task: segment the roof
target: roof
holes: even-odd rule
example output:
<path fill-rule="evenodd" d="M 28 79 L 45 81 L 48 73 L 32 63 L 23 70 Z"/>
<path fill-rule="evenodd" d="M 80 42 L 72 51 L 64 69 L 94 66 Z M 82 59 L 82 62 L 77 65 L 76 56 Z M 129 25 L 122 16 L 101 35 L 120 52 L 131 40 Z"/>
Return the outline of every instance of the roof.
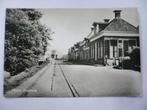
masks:
<path fill-rule="evenodd" d="M 114 19 L 105 27 L 103 31 L 122 31 L 125 32 L 123 31 L 128 32 L 131 33 L 129 32 L 134 33 L 139 33 L 138 29 L 134 26 L 126 21 L 120 18 L 118 19 Z"/>
<path fill-rule="evenodd" d="M 139 34 L 139 29 L 136 28 L 138 27 L 133 26 L 133 25 L 126 21 L 121 18 L 113 18 L 115 19 L 111 20 L 108 24 L 104 25 L 100 24 L 99 26 L 101 26 L 102 25 L 102 26 L 98 33 L 96 33 L 96 35 L 91 36 L 90 40 L 91 39 L 95 38 L 94 39 L 96 38 L 94 37 L 98 38 L 102 35 L 100 34 L 105 34 L 106 32 L 109 36 L 111 33 L 117 33 L 117 36 L 120 32 L 122 36 L 123 33 L 126 34 L 128 33 L 130 36 L 130 34 L 134 35 L 135 34 Z"/>

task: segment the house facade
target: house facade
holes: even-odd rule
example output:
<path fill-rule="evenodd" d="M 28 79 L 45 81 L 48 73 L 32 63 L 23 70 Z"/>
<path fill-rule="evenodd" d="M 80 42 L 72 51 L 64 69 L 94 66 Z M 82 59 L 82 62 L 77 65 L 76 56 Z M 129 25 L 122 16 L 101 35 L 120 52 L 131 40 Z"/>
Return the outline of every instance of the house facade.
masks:
<path fill-rule="evenodd" d="M 121 60 L 129 58 L 129 53 L 134 49 L 138 47 L 139 47 L 139 32 L 138 28 L 129 23 L 123 19 L 121 17 L 121 10 L 115 10 L 114 13 L 115 17 L 110 22 L 109 19 L 104 19 L 104 22 L 94 22 L 92 25 L 91 31 L 89 35 L 81 42 L 79 44 L 78 54 L 79 56 L 79 61 L 92 62 L 97 64 L 112 65 L 118 65 L 119 62 L 121 62 Z M 73 54 L 69 52 L 69 56 L 71 54 Z"/>

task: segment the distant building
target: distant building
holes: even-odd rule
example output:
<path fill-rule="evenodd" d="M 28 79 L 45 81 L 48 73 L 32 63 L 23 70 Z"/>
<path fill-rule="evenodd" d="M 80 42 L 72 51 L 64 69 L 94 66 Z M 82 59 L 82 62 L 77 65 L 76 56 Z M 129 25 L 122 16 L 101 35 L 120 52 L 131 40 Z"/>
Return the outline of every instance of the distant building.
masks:
<path fill-rule="evenodd" d="M 100 64 L 109 65 L 113 65 L 117 63 L 122 59 L 126 57 L 126 59 L 128 55 L 134 48 L 139 47 L 139 27 L 136 27 L 126 21 L 121 18 L 121 10 L 115 10 L 114 12 L 115 16 L 113 20 L 109 21 L 109 19 L 104 19 L 104 22 L 94 22 L 92 25 L 91 31 L 90 33 L 83 41 L 79 42 L 79 46 L 77 50 L 74 45 L 69 52 L 70 59 L 75 60 L 83 61 L 88 62 L 92 62 Z"/>
<path fill-rule="evenodd" d="M 68 56 L 69 60 L 74 61 L 79 61 L 80 59 L 80 54 L 79 56 L 80 52 L 80 44 L 79 46 L 80 42 L 77 43 L 72 47 L 69 49 L 68 54 L 69 58 Z"/>

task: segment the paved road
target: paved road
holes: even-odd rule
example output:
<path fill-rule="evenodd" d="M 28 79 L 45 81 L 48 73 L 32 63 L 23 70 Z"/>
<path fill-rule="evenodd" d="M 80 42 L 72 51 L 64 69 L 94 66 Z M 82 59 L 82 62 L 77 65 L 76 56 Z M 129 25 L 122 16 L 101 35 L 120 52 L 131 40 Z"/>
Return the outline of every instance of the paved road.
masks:
<path fill-rule="evenodd" d="M 130 70 L 121 70 L 113 69 L 109 67 L 95 66 L 81 65 L 65 64 L 59 61 L 54 61 L 50 64 L 49 64 L 37 73 L 32 77 L 27 80 L 19 86 L 16 88 L 6 93 L 6 96 L 25 97 L 35 97 L 37 96 L 42 97 L 40 96 L 47 97 L 45 96 L 54 97 L 77 97 L 92 96 L 90 97 L 97 96 L 135 96 L 140 94 L 141 90 L 141 74 L 138 72 Z"/>

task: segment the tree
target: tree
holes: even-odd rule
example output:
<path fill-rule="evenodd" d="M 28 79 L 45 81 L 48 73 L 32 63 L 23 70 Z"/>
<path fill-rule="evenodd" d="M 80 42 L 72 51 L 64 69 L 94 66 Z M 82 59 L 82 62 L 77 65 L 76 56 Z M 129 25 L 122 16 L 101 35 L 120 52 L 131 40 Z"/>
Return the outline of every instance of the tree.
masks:
<path fill-rule="evenodd" d="M 42 16 L 42 15 L 40 12 L 33 9 L 7 9 L 6 12 L 6 19 L 5 38 L 5 64 L 4 66 L 5 70 L 11 73 L 11 75 L 15 75 L 23 71 L 27 68 L 29 68 L 37 64 L 37 62 L 39 58 L 39 56 L 44 55 L 47 49 L 48 43 L 49 45 L 49 40 L 51 40 L 51 35 L 50 37 L 51 32 L 52 31 L 45 26 L 40 23 L 39 20 Z"/>

